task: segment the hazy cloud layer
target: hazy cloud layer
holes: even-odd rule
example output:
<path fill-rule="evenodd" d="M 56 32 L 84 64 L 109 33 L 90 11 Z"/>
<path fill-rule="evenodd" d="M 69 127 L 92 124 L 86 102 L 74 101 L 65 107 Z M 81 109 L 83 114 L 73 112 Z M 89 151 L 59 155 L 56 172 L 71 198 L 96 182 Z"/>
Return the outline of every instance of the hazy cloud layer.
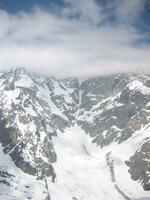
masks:
<path fill-rule="evenodd" d="M 10 67 L 17 66 L 24 67 L 37 72 L 59 76 L 92 76 L 104 74 L 126 72 L 139 72 L 150 73 L 150 45 L 146 43 L 140 43 L 137 41 L 143 41 L 148 33 L 140 34 L 139 32 L 133 25 L 140 18 L 140 14 L 144 11 L 145 0 L 120 0 L 108 1 L 107 5 L 103 5 L 99 0 L 99 4 L 92 0 L 84 1 L 86 0 L 65 0 L 66 7 L 51 11 L 38 8 L 35 8 L 29 13 L 22 12 L 12 15 L 3 10 L 0 10 L 0 65 L 2 70 Z M 112 18 L 112 16 L 116 18 L 115 23 Z"/>

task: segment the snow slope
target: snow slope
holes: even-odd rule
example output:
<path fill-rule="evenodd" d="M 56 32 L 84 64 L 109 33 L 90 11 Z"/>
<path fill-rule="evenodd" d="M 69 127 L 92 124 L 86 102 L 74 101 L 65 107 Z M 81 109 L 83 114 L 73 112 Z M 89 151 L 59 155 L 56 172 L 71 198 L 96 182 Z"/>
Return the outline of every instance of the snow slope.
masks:
<path fill-rule="evenodd" d="M 37 180 L 36 177 L 23 173 L 20 169 L 16 167 L 9 156 L 10 155 L 5 155 L 3 152 L 1 144 L 0 145 L 0 171 L 7 171 L 8 176 L 6 176 L 7 174 L 4 174 L 5 176 L 0 178 L 0 181 L 4 180 L 6 182 L 6 184 L 0 184 L 0 200 L 21 200 L 34 199 L 43 200 L 46 198 L 47 194 L 47 192 L 45 188 L 45 182 L 42 180 Z M 7 185 L 8 182 L 11 185 Z"/>
<path fill-rule="evenodd" d="M 114 168 L 116 176 L 116 182 L 121 189 L 129 198 L 134 199 L 142 198 L 150 196 L 150 192 L 145 192 L 138 183 L 130 179 L 127 167 L 124 162 L 131 154 L 132 156 L 133 146 L 136 150 L 137 141 L 132 138 L 130 142 L 118 145 L 113 144 L 108 147 L 101 149 L 91 142 L 91 138 L 81 129 L 77 126 L 66 129 L 64 133 L 60 132 L 56 138 L 53 138 L 54 147 L 58 157 L 58 161 L 53 165 L 57 175 L 56 183 L 49 183 L 50 192 L 52 200 L 69 200 L 73 199 L 86 200 L 104 200 L 108 199 L 113 200 L 124 200 L 124 197 L 115 189 L 114 184 L 111 179 L 109 168 L 106 161 L 106 153 L 112 151 L 112 158 L 114 161 Z M 145 135 L 148 133 L 146 131 Z M 141 134 L 137 134 L 138 136 Z"/>

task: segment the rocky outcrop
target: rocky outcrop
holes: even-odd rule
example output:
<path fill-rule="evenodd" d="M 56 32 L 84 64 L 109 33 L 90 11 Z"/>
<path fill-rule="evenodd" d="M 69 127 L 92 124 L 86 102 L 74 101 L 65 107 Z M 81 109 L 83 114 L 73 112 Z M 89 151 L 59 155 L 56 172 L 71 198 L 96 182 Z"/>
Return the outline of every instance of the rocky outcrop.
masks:
<path fill-rule="evenodd" d="M 149 113 L 148 103 L 150 99 L 150 87 L 147 86 L 146 83 L 149 79 L 149 77 L 143 78 L 139 76 L 123 75 L 117 75 L 115 76 L 98 78 L 85 81 L 81 86 L 82 96 L 80 107 L 80 111 L 78 113 L 78 123 L 90 136 L 94 138 L 93 140 L 96 144 L 102 146 L 100 147 L 106 146 L 113 142 L 121 143 L 131 137 L 135 132 L 141 128 L 141 126 L 145 126 L 149 123 L 149 119 L 150 111 Z"/>
<path fill-rule="evenodd" d="M 133 156 L 131 157 L 130 157 L 129 161 L 126 161 L 127 166 L 128 164 L 129 169 L 129 173 L 130 173 L 133 180 L 141 182 L 142 186 L 143 186 L 144 190 L 150 190 L 150 140 L 149 140 L 145 142 L 144 142 L 141 148 L 137 150 Z"/>

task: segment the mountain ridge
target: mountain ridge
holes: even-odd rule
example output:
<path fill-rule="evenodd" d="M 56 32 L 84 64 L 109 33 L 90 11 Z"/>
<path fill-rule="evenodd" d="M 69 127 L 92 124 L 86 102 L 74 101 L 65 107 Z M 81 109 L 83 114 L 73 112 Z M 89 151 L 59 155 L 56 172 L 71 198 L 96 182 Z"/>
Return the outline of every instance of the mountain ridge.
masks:
<path fill-rule="evenodd" d="M 28 72 L 24 69 L 17 68 L 0 74 L 0 91 L 1 97 L 0 112 L 1 116 L 0 123 L 0 142 L 2 145 L 4 153 L 10 156 L 14 164 L 25 173 L 32 175 L 42 180 L 46 177 L 51 177 L 51 181 L 55 183 L 55 179 L 57 179 L 57 174 L 53 165 L 58 162 L 57 154 L 53 142 L 53 138 L 58 136 L 60 131 L 65 132 L 66 128 L 70 128 L 77 125 L 90 136 L 92 143 L 95 143 L 97 146 L 105 149 L 115 143 L 119 145 L 133 138 L 143 127 L 147 130 L 150 125 L 150 80 L 149 76 L 143 75 L 130 75 L 124 74 L 105 76 L 88 79 L 81 83 L 75 78 L 67 78 L 58 80 L 52 77 L 41 77 Z M 132 178 L 141 182 L 142 185 L 145 190 L 150 190 L 149 163 L 149 148 L 142 147 L 147 146 L 147 142 L 150 136 L 147 132 L 147 136 L 140 138 L 144 145 L 137 146 L 132 156 L 127 159 L 126 163 Z M 135 162 L 144 163 L 144 167 L 136 169 Z M 139 177 L 136 171 L 140 174 Z"/>

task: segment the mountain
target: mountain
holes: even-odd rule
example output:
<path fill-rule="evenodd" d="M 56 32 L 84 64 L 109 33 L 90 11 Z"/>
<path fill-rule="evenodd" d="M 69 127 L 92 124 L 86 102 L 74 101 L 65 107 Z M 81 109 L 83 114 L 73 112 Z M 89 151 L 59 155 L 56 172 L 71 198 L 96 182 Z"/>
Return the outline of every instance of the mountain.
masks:
<path fill-rule="evenodd" d="M 102 199 L 121 200 L 125 199 L 148 200 L 150 196 L 150 88 L 150 78 L 148 75 L 128 74 L 120 74 L 91 78 L 81 82 L 77 79 L 73 78 L 57 79 L 53 77 L 47 77 L 36 75 L 21 68 L 16 68 L 0 74 L 0 179 L 0 199 L 19 200 L 31 199 L 46 200 L 93 200 Z"/>

